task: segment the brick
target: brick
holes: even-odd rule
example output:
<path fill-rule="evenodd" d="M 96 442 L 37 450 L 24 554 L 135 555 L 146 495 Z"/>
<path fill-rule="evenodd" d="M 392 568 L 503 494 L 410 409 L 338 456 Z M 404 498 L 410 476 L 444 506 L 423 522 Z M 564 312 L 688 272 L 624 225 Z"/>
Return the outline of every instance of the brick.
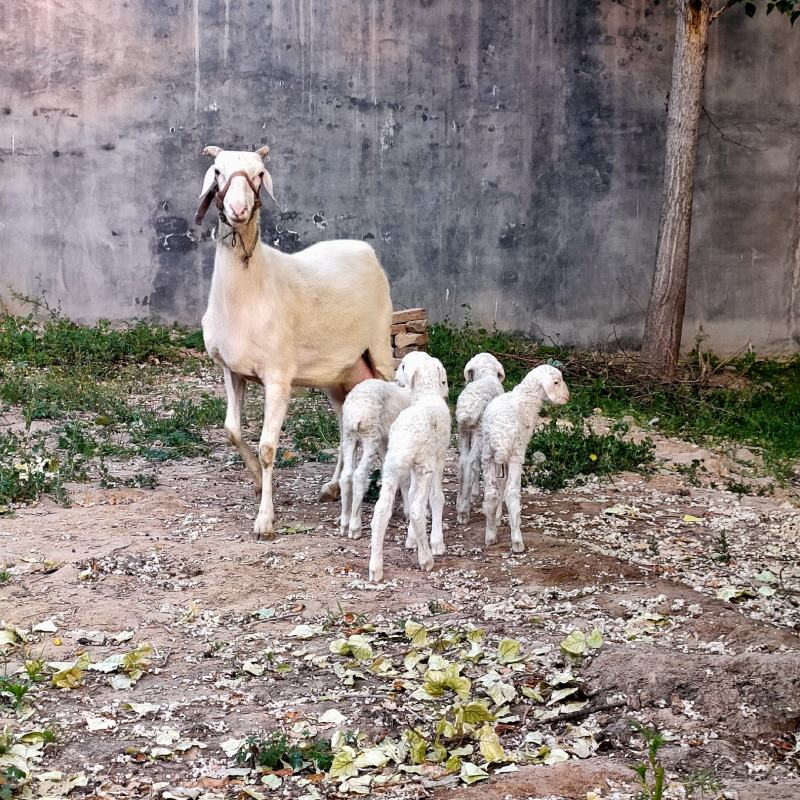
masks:
<path fill-rule="evenodd" d="M 406 331 L 410 333 L 424 333 L 427 328 L 427 319 L 423 319 L 421 320 L 413 320 L 406 323 L 405 324 Z"/>
<path fill-rule="evenodd" d="M 394 324 L 391 326 L 390 333 L 393 336 L 399 333 L 405 333 L 407 330 L 406 324 L 401 323 L 399 324 Z"/>
<path fill-rule="evenodd" d="M 419 346 L 417 347 L 427 344 L 428 338 L 426 333 L 404 333 L 395 335 L 395 348 L 402 348 L 414 345 Z"/>
<path fill-rule="evenodd" d="M 427 319 L 427 314 L 424 308 L 414 308 L 412 309 L 398 310 L 393 313 L 392 322 L 394 324 L 416 320 Z"/>
<path fill-rule="evenodd" d="M 411 352 L 418 351 L 420 347 L 414 346 L 408 346 L 404 347 L 399 347 L 394 349 L 393 354 L 394 357 L 399 359 Z"/>

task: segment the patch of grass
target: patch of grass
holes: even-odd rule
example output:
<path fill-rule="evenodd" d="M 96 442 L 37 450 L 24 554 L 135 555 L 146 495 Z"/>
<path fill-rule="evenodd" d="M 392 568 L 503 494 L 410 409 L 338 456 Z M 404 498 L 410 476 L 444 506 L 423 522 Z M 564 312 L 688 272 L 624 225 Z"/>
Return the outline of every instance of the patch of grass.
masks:
<path fill-rule="evenodd" d="M 0 586 L 4 585 L 10 582 L 11 578 L 11 574 L 9 570 L 4 568 L 0 570 Z"/>
<path fill-rule="evenodd" d="M 536 486 L 543 489 L 556 490 L 563 488 L 569 480 L 582 476 L 595 474 L 607 477 L 620 471 L 647 472 L 654 461 L 654 445 L 648 440 L 638 443 L 625 440 L 617 433 L 598 434 L 593 432 L 585 432 L 580 422 L 568 428 L 560 427 L 554 419 L 549 424 L 538 429 L 529 443 L 523 477 L 523 484 Z"/>
<path fill-rule="evenodd" d="M 722 783 L 712 770 L 700 770 L 690 774 L 682 782 L 686 795 L 689 800 L 696 797 L 699 791 L 699 798 L 712 797 L 717 797 L 723 787 Z"/>
<path fill-rule="evenodd" d="M 285 428 L 290 436 L 295 449 L 318 457 L 322 451 L 338 447 L 339 441 L 338 421 L 326 398 L 321 393 L 310 392 L 303 396 L 295 398 L 285 423 Z"/>
<path fill-rule="evenodd" d="M 249 736 L 235 756 L 235 763 L 252 768 L 262 767 L 271 770 L 286 768 L 298 773 L 306 770 L 314 772 L 324 772 L 329 770 L 333 762 L 334 755 L 329 742 L 323 739 L 310 740 L 297 744 L 290 744 L 284 733 L 273 732 L 264 736 Z"/>
<path fill-rule="evenodd" d="M 44 321 L 37 321 L 32 315 L 22 317 L 5 314 L 0 317 L 0 360 L 27 364 L 38 367 L 56 366 L 105 368 L 122 364 L 142 363 L 177 359 L 179 352 L 180 331 L 146 320 L 141 320 L 125 326 L 113 327 L 108 321 L 102 320 L 95 326 L 78 325 L 52 310 Z"/>
<path fill-rule="evenodd" d="M 0 700 L 14 709 L 20 708 L 24 700 L 25 696 L 31 688 L 31 684 L 27 682 L 19 682 L 8 677 L 4 676 L 0 676 Z"/>
<path fill-rule="evenodd" d="M 26 780 L 26 773 L 22 770 L 14 766 L 6 766 L 0 770 L 0 800 L 9 800 L 18 795 Z M 0 737 L 0 756 L 4 755 L 5 751 L 2 742 L 2 737 Z M 10 752 L 10 744 L 8 749 Z"/>
<path fill-rule="evenodd" d="M 544 345 L 536 340 L 519 335 L 476 327 L 468 322 L 458 327 L 447 321 L 430 326 L 429 349 L 447 368 L 453 401 L 463 386 L 463 368 L 467 360 L 480 351 L 493 352 L 506 369 L 505 388 L 513 388 L 532 367 L 549 359 L 558 361 L 571 391 L 571 400 L 564 412 L 574 417 L 588 417 L 596 407 L 611 418 L 629 415 L 645 426 L 653 419 L 658 431 L 697 442 L 710 440 L 731 441 L 761 448 L 767 468 L 781 480 L 789 480 L 792 469 L 791 462 L 800 458 L 800 354 L 787 361 L 762 359 L 753 354 L 724 364 L 712 355 L 703 355 L 702 365 L 730 378 L 727 385 L 714 385 L 691 357 L 682 367 L 679 379 L 671 383 L 658 382 L 639 371 L 633 358 L 617 359 L 612 355 L 593 354 Z"/>
<path fill-rule="evenodd" d="M 70 465 L 60 461 L 57 456 L 47 450 L 44 437 L 40 435 L 24 436 L 7 432 L 0 434 L 0 513 L 9 513 L 15 505 L 33 502 L 43 495 L 50 495 L 59 502 L 66 503 L 67 498 L 64 482 L 73 476 Z"/>

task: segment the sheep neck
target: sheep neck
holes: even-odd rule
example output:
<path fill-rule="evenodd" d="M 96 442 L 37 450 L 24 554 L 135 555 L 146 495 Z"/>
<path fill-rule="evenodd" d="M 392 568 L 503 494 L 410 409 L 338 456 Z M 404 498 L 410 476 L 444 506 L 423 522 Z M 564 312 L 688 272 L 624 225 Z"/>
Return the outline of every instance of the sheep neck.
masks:
<path fill-rule="evenodd" d="M 526 422 L 531 423 L 538 417 L 545 400 L 544 388 L 537 382 L 527 382 L 523 381 L 513 390 L 522 396 L 522 402 L 520 405 L 520 414 L 526 418 Z"/>
<path fill-rule="evenodd" d="M 257 215 L 253 214 L 249 221 L 237 229 L 221 218 L 219 224 L 217 239 L 218 239 L 218 247 L 229 247 L 241 262 L 244 269 L 248 268 L 251 260 L 261 240 L 260 233 L 260 223 Z"/>

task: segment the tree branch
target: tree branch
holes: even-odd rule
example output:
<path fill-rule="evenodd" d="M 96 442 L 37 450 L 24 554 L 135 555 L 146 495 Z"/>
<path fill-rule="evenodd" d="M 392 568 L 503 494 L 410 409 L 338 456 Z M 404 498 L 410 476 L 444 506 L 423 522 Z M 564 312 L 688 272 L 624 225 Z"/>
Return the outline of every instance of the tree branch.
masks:
<path fill-rule="evenodd" d="M 764 150 L 759 148 L 748 145 L 741 141 L 736 141 L 728 136 L 720 125 L 714 121 L 713 117 L 704 105 L 701 106 L 702 111 L 712 128 L 718 132 L 722 141 L 735 145 L 754 152 L 764 152 Z"/>
<path fill-rule="evenodd" d="M 716 11 L 712 13 L 710 22 L 712 22 L 733 6 L 740 2 L 740 0 L 728 0 L 725 4 Z"/>

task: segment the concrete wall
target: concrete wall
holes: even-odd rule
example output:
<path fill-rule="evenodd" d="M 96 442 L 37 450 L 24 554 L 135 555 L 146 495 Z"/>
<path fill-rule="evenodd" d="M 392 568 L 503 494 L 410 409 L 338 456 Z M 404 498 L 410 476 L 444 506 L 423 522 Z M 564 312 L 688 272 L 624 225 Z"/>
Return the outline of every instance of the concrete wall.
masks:
<path fill-rule="evenodd" d="M 265 231 L 285 248 L 335 237 L 365 237 L 375 245 L 391 278 L 396 304 L 427 306 L 433 319 L 471 307 L 472 318 L 572 342 L 636 341 L 650 284 L 657 219 L 673 24 L 671 3 L 654 0 L 267 0 L 17 0 L 0 5 L 0 287 L 31 294 L 42 288 L 77 319 L 124 318 L 150 313 L 196 323 L 202 313 L 213 263 L 212 212 L 201 230 L 191 223 L 207 160 L 199 155 L 204 143 L 242 149 L 268 143 L 280 212 L 264 213 Z M 800 34 L 776 15 L 749 20 L 737 9 L 713 29 L 706 101 L 716 127 L 703 120 L 685 341 L 702 325 L 717 350 L 732 350 L 751 340 L 761 349 L 782 349 L 800 343 L 800 140 L 798 134 Z"/>

